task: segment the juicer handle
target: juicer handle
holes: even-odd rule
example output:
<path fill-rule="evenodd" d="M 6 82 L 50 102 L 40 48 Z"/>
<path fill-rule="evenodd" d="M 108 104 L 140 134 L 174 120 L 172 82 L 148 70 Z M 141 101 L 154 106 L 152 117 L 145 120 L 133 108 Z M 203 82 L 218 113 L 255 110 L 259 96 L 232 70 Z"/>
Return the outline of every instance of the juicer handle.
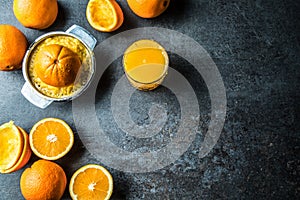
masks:
<path fill-rule="evenodd" d="M 97 42 L 96 38 L 92 35 L 85 29 L 80 26 L 76 25 L 72 25 L 69 29 L 67 29 L 66 33 L 69 33 L 73 34 L 78 37 L 92 50 L 95 48 Z"/>
<path fill-rule="evenodd" d="M 31 86 L 28 82 L 25 82 L 21 91 L 22 95 L 31 103 L 40 108 L 44 109 L 50 105 L 53 101 L 51 100 L 46 99 L 38 95 L 37 93 Z"/>

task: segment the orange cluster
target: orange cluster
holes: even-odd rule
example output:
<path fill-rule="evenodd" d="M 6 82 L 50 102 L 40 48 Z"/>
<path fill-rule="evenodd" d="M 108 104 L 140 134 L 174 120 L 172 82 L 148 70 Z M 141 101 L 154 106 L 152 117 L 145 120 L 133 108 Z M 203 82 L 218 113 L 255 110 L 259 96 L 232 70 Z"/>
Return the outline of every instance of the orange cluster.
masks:
<path fill-rule="evenodd" d="M 21 191 L 25 199 L 44 199 L 59 200 L 65 191 L 67 180 L 64 170 L 56 164 L 48 160 L 56 160 L 62 157 L 68 153 L 73 145 L 74 138 L 72 130 L 63 120 L 54 118 L 46 118 L 36 123 L 31 130 L 29 136 L 21 127 L 14 125 L 13 120 L 0 126 L 0 173 L 10 173 L 21 169 L 30 159 L 32 151 L 39 157 L 46 160 L 40 160 L 34 163 L 31 168 L 27 168 L 22 174 L 20 182 Z"/>
<path fill-rule="evenodd" d="M 37 122 L 32 128 L 29 135 L 20 127 L 15 125 L 13 120 L 0 126 L 0 173 L 10 173 L 19 170 L 29 161 L 32 152 L 42 159 L 34 162 L 32 166 L 24 171 L 21 176 L 20 185 L 21 191 L 25 199 L 40 200 L 40 199 L 51 200 L 59 200 L 62 196 L 65 190 L 67 183 L 67 179 L 64 170 L 59 165 L 49 160 L 56 160 L 61 158 L 67 154 L 72 148 L 74 141 L 73 131 L 65 121 L 55 118 L 46 118 Z M 102 166 L 89 164 L 78 169 L 72 176 L 69 187 L 69 191 L 72 199 L 84 199 L 88 197 L 88 199 L 109 199 L 112 193 L 113 187 L 113 179 L 109 172 Z"/>
<path fill-rule="evenodd" d="M 58 14 L 58 5 L 57 0 L 14 0 L 13 5 L 13 12 L 19 22 L 25 27 L 35 29 L 46 29 L 54 23 Z M 0 25 L 0 70 L 7 71 L 15 70 L 21 68 L 22 61 L 24 57 L 27 46 L 27 42 L 26 38 L 22 32 L 13 26 L 9 25 Z M 104 32 L 111 32 L 116 30 L 124 23 L 124 15 L 122 10 L 118 3 L 114 0 L 89 0 L 86 9 L 86 17 L 90 25 L 96 30 Z M 158 16 L 164 12 L 168 7 L 171 0 L 127 0 L 129 8 L 137 15 L 143 18 L 153 18 Z"/>
<path fill-rule="evenodd" d="M 32 166 L 24 171 L 21 177 L 20 184 L 21 191 L 25 199 L 33 199 L 57 200 L 61 198 L 65 190 L 67 183 L 67 179 L 64 170 L 59 165 L 49 160 L 56 160 L 61 158 L 67 154 L 72 148 L 74 141 L 74 136 L 72 130 L 67 123 L 60 119 L 52 118 L 46 118 L 36 123 L 32 128 L 29 135 L 21 127 L 17 126 L 11 121 L 0 126 L 0 173 L 11 173 L 17 171 L 27 164 L 31 156 L 32 152 L 42 159 L 34 162 Z M 112 194 L 113 188 L 113 179 L 110 173 L 102 166 L 93 164 L 89 164 L 82 167 L 75 172 L 70 180 L 69 191 L 72 199 L 101 199 L 108 200 Z M 18 21 L 26 28 L 41 29 L 46 29 L 54 23 L 58 14 L 58 7 L 57 0 L 14 0 L 13 5 L 13 11 Z M 14 26 L 8 25 L 0 25 L 0 70 L 5 71 L 15 70 L 20 68 L 27 49 L 27 40 L 24 34 Z M 89 23 L 94 29 L 104 32 L 111 32 L 116 30 L 124 23 L 124 15 L 122 10 L 118 3 L 114 0 L 89 0 L 86 9 L 86 16 Z M 129 8 L 137 15 L 143 18 L 153 18 L 158 16 L 164 12 L 169 5 L 170 0 L 127 0 Z M 80 67 L 80 60 L 67 50 L 56 46 L 52 46 L 42 52 L 54 52 L 55 55 L 63 50 L 69 59 L 65 64 L 50 63 L 42 64 L 40 66 L 52 66 L 53 70 L 60 67 L 67 71 L 72 71 L 66 68 L 70 62 Z M 58 81 L 57 77 L 47 76 L 44 81 L 54 86 L 70 85 L 76 75 L 78 68 L 75 68 L 72 72 L 71 76 L 61 76 Z M 45 69 L 39 68 L 38 72 L 42 78 L 45 73 Z M 39 55 L 41 64 L 45 62 L 45 55 Z"/>
<path fill-rule="evenodd" d="M 90 24 L 94 29 L 105 32 L 109 32 L 114 31 L 119 28 L 122 24 L 124 20 L 124 16 L 122 10 L 118 4 L 115 0 L 90 0 L 87 7 L 86 12 L 87 19 Z M 134 13 L 140 17 L 145 18 L 153 18 L 158 16 L 164 12 L 169 6 L 170 0 L 127 0 L 128 6 Z"/>

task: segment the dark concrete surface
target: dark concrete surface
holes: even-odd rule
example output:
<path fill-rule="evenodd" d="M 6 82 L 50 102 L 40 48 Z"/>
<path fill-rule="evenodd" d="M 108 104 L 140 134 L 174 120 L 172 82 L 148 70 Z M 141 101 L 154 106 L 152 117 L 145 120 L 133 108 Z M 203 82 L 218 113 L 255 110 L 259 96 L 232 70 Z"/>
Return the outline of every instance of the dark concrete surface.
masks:
<path fill-rule="evenodd" d="M 126 21 L 119 30 L 113 33 L 100 33 L 90 27 L 85 17 L 87 0 L 78 1 L 59 0 L 59 14 L 57 20 L 50 28 L 41 31 L 24 28 L 14 17 L 12 9 L 12 0 L 0 2 L 0 22 L 14 25 L 24 32 L 30 43 L 39 36 L 47 32 L 57 30 L 65 30 L 73 24 L 81 25 L 92 33 L 100 42 L 117 33 L 137 27 L 162 27 L 179 31 L 193 38 L 205 48 L 214 60 L 221 74 L 226 88 L 227 98 L 227 114 L 224 128 L 217 144 L 207 157 L 200 159 L 198 156 L 200 145 L 209 122 L 210 103 L 209 94 L 202 78 L 188 62 L 174 54 L 170 54 L 171 65 L 189 80 L 197 95 L 202 118 L 196 138 L 187 152 L 174 163 L 158 171 L 139 174 L 122 172 L 106 166 L 114 177 L 114 191 L 111 199 L 280 199 L 300 199 L 299 152 L 299 125 L 300 35 L 300 2 L 292 0 L 272 0 L 268 1 L 256 0 L 251 1 L 229 0 L 173 0 L 168 10 L 157 19 L 142 19 L 134 15 L 128 8 L 126 1 L 118 1 L 123 9 Z M 70 153 L 57 161 L 64 169 L 69 181 L 72 174 L 81 166 L 90 163 L 103 164 L 89 153 L 81 142 L 74 125 L 71 102 L 54 103 L 43 111 L 30 104 L 20 93 L 24 81 L 21 70 L 13 72 L 0 72 L 0 124 L 12 120 L 29 132 L 34 123 L 45 117 L 58 117 L 68 122 L 75 132 L 75 143 Z M 118 130 L 113 123 L 110 108 L 110 96 L 114 85 L 123 73 L 121 59 L 117 59 L 106 71 L 100 82 L 96 96 L 96 107 L 97 115 L 106 130 L 110 132 L 112 141 L 129 151 L 135 148 L 153 144 L 163 145 L 168 141 L 158 137 L 140 142 L 131 137 L 119 138 Z M 131 112 L 133 120 L 139 123 L 147 122 L 147 104 L 143 102 L 158 102 L 168 105 L 168 128 L 176 128 L 180 113 L 176 99 L 168 89 L 161 87 L 151 93 L 136 92 L 132 97 Z M 11 174 L 0 174 L 0 200 L 23 199 L 19 186 L 19 180 L 23 169 Z M 26 168 L 39 158 L 32 156 Z M 63 199 L 70 199 L 68 189 L 64 193 Z"/>

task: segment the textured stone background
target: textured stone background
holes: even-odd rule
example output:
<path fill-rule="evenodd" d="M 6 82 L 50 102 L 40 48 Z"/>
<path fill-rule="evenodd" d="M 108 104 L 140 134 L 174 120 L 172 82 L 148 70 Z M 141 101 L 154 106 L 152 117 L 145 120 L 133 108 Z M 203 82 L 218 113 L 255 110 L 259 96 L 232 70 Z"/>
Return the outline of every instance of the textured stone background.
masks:
<path fill-rule="evenodd" d="M 291 0 L 271 0 L 267 1 L 257 0 L 250 1 L 230 0 L 173 0 L 168 10 L 158 18 L 149 20 L 138 18 L 128 8 L 126 1 L 118 1 L 123 9 L 125 17 L 124 25 L 115 33 L 101 33 L 94 30 L 88 25 L 85 16 L 85 10 L 88 0 L 80 1 L 59 0 L 59 15 L 54 25 L 43 31 L 28 29 L 21 26 L 14 16 L 12 10 L 12 0 L 0 2 L 0 22 L 15 25 L 23 31 L 30 42 L 46 32 L 57 30 L 65 30 L 74 23 L 83 26 L 93 34 L 100 42 L 116 33 L 138 27 L 163 27 L 179 31 L 193 38 L 205 48 L 216 63 L 223 78 L 227 93 L 228 109 L 225 125 L 218 143 L 208 156 L 202 159 L 197 158 L 199 148 L 209 121 L 210 103 L 208 91 L 201 77 L 189 63 L 176 55 L 170 54 L 171 65 L 185 76 L 195 89 L 199 102 L 202 118 L 196 139 L 187 152 L 174 163 L 156 172 L 140 174 L 126 173 L 108 167 L 114 178 L 114 191 L 112 199 L 296 199 L 300 197 L 299 177 L 299 125 L 300 35 L 300 2 Z M 55 103 L 43 111 L 38 109 L 25 100 L 20 93 L 24 81 L 21 70 L 8 73 L 0 71 L 0 124 L 12 120 L 28 132 L 35 122 L 45 117 L 57 117 L 66 120 L 75 130 L 75 144 L 68 155 L 57 161 L 66 171 L 68 180 L 76 169 L 88 163 L 100 163 L 83 146 L 75 129 L 72 114 L 71 102 Z M 123 73 L 121 59 L 117 59 L 107 70 L 99 83 L 96 106 L 98 116 L 105 128 L 111 135 L 111 139 L 128 151 L 146 145 L 130 138 L 122 138 L 120 142 L 116 136 L 120 134 L 111 122 L 110 97 L 113 86 Z M 139 123 L 147 122 L 147 106 L 144 102 L 153 102 L 158 101 L 164 105 L 168 105 L 168 126 L 174 129 L 179 118 L 179 109 L 175 98 L 167 89 L 160 87 L 152 93 L 136 93 L 133 97 L 131 108 L 133 120 Z M 23 170 L 7 175 L 0 174 L 0 199 L 22 199 L 19 187 L 19 179 Z M 30 166 L 38 158 L 33 155 L 27 166 Z M 159 140 L 156 144 L 163 144 L 168 141 L 154 138 Z M 67 189 L 63 199 L 70 199 Z M 122 139 L 127 141 L 123 146 Z"/>

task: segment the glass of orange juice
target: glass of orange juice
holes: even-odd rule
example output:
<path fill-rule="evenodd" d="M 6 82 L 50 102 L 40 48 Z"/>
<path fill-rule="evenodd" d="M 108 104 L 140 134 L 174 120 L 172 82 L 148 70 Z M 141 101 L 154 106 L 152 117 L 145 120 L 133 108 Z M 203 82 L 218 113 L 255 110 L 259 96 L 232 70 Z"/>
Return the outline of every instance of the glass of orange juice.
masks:
<path fill-rule="evenodd" d="M 124 54 L 123 59 L 123 65 L 125 73 L 130 83 L 136 88 L 140 90 L 147 91 L 152 90 L 156 88 L 161 84 L 167 73 L 168 68 L 169 64 L 169 59 L 166 51 L 160 44 L 153 40 L 144 39 L 142 40 L 138 40 L 128 47 Z"/>

